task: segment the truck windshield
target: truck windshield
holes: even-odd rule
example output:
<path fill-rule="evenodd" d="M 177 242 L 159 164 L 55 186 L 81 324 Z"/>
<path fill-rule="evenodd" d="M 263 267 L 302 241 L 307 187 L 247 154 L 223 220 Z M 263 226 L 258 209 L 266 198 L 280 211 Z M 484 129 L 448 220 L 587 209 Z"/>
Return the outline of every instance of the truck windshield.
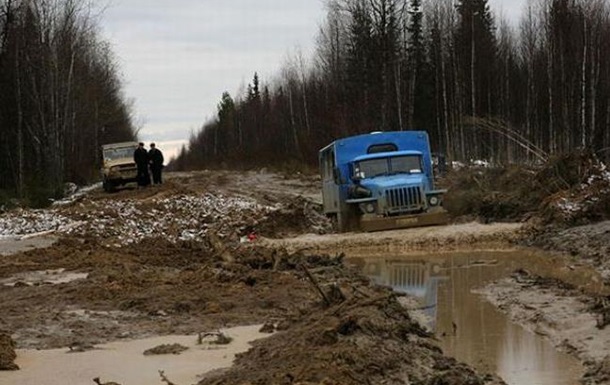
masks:
<path fill-rule="evenodd" d="M 105 149 L 103 152 L 104 160 L 113 160 L 127 158 L 132 158 L 134 154 L 135 147 L 122 147 L 118 148 Z"/>
<path fill-rule="evenodd" d="M 403 173 L 422 173 L 421 161 L 421 157 L 417 155 L 407 155 L 405 156 L 400 156 L 387 158 L 373 159 L 362 161 L 357 163 L 355 169 L 355 174 L 361 178 L 370 178 L 383 175 L 387 175 Z"/>

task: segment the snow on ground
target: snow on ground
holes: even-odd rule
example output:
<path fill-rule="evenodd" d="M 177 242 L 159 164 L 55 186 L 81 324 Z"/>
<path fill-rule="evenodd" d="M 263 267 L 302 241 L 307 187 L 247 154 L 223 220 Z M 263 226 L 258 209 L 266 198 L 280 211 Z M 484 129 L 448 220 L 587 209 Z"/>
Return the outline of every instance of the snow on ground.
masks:
<path fill-rule="evenodd" d="M 0 215 L 0 237 L 20 237 L 33 234 L 50 231 L 56 231 L 67 227 L 73 223 L 72 220 L 56 212 L 47 210 L 30 210 L 19 209 Z"/>
<path fill-rule="evenodd" d="M 117 244 L 123 245 L 139 242 L 146 238 L 162 235 L 171 242 L 182 240 L 191 240 L 200 241 L 204 239 L 209 229 L 213 228 L 222 237 L 249 225 L 249 220 L 255 221 L 276 209 L 272 207 L 258 205 L 255 200 L 220 195 L 205 194 L 201 195 L 184 195 L 161 200 L 156 200 L 146 203 L 140 203 L 132 200 L 100 201 L 90 202 L 92 207 L 77 218 L 85 223 L 81 226 L 68 230 L 68 234 L 88 235 L 113 240 Z"/>
<path fill-rule="evenodd" d="M 93 191 L 102 187 L 102 183 L 100 182 L 85 187 L 79 188 L 75 185 L 71 184 L 68 188 L 70 193 L 63 199 L 59 200 L 53 202 L 53 206 L 63 206 L 68 205 L 80 199 L 88 194 Z"/>
<path fill-rule="evenodd" d="M 569 221 L 574 218 L 585 216 L 589 212 L 597 212 L 603 205 L 603 200 L 610 192 L 610 173 L 604 163 L 600 162 L 596 162 L 586 171 L 588 175 L 582 183 L 574 188 L 565 191 L 557 195 L 551 205 L 554 206 L 565 220 Z"/>
<path fill-rule="evenodd" d="M 64 207 L 75 200 L 74 196 L 46 210 L 25 210 L 21 209 L 0 215 L 0 237 L 11 238 L 19 238 L 41 233 L 53 232 L 83 236 L 91 236 L 106 240 L 108 245 L 125 245 L 139 242 L 145 239 L 161 235 L 171 242 L 185 240 L 202 241 L 211 228 L 221 237 L 245 231 L 248 226 L 252 226 L 277 208 L 269 206 L 262 206 L 252 199 L 205 193 L 200 195 L 181 195 L 170 198 L 143 202 L 130 199 L 120 200 L 83 200 L 69 207 Z M 96 187 L 81 191 L 81 198 Z"/>

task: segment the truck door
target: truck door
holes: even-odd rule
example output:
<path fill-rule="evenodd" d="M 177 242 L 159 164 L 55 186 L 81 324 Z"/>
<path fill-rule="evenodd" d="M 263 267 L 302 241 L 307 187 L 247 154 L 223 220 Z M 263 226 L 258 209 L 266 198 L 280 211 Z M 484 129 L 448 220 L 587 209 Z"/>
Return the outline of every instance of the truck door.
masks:
<path fill-rule="evenodd" d="M 322 187 L 324 211 L 326 214 L 333 213 L 337 213 L 339 210 L 339 186 L 336 179 L 337 179 L 335 168 L 335 156 L 334 149 L 332 147 L 322 152 L 320 161 L 321 161 L 320 167 L 321 167 Z"/>

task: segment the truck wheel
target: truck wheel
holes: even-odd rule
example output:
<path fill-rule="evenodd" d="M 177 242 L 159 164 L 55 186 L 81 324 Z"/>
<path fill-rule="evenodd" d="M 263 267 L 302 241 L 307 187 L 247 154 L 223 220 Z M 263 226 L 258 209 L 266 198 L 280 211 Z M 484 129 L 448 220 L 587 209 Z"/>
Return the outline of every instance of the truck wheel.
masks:
<path fill-rule="evenodd" d="M 335 213 L 337 214 L 330 214 L 329 217 L 330 220 L 332 225 L 333 231 L 337 233 L 342 233 L 347 231 L 345 223 L 345 216 L 340 213 Z"/>
<path fill-rule="evenodd" d="M 345 225 L 345 216 L 341 213 L 337 213 L 335 217 L 335 225 L 337 232 L 341 233 L 346 232 Z"/>
<path fill-rule="evenodd" d="M 114 190 L 114 185 L 109 181 L 105 178 L 104 177 L 103 183 L 103 187 L 104 191 L 109 192 L 113 192 Z"/>
<path fill-rule="evenodd" d="M 338 232 L 342 233 L 352 231 L 359 231 L 359 217 L 356 211 L 357 208 L 349 206 L 344 212 L 340 212 L 336 214 L 336 227 Z"/>

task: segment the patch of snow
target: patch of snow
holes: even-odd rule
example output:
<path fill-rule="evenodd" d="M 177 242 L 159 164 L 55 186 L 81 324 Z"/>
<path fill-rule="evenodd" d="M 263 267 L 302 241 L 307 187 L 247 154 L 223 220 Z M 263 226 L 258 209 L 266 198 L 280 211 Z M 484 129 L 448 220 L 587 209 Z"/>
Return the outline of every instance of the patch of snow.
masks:
<path fill-rule="evenodd" d="M 209 194 L 199 195 L 185 195 L 144 203 L 131 200 L 115 201 L 89 201 L 91 208 L 84 213 L 78 214 L 84 225 L 65 230 L 67 234 L 87 235 L 107 239 L 110 244 L 126 245 L 136 243 L 148 238 L 161 235 L 170 242 L 185 241 L 201 241 L 206 238 L 208 230 L 213 227 L 220 234 L 228 234 L 248 225 L 251 220 L 252 224 L 278 208 L 260 205 L 253 199 L 237 197 Z"/>
<path fill-rule="evenodd" d="M 485 160 L 472 160 L 472 158 L 470 162 L 475 166 L 480 167 L 487 168 L 491 167 L 491 163 Z"/>
<path fill-rule="evenodd" d="M 451 164 L 452 168 L 457 170 L 461 169 L 465 167 L 465 164 L 459 161 L 452 161 Z"/>
<path fill-rule="evenodd" d="M 582 205 L 575 202 L 572 202 L 565 198 L 561 198 L 556 204 L 559 209 L 565 214 L 572 214 L 580 211 L 583 209 Z"/>
<path fill-rule="evenodd" d="M 17 237 L 44 232 L 58 230 L 69 227 L 73 224 L 72 220 L 51 210 L 29 210 L 20 209 L 0 215 L 0 236 L 9 237 Z"/>
<path fill-rule="evenodd" d="M 102 188 L 102 183 L 100 182 L 91 185 L 80 188 L 73 184 L 70 184 L 70 188 L 68 189 L 68 193 L 66 197 L 60 200 L 53 201 L 52 206 L 62 206 L 70 204 L 85 196 L 94 190 Z"/>

